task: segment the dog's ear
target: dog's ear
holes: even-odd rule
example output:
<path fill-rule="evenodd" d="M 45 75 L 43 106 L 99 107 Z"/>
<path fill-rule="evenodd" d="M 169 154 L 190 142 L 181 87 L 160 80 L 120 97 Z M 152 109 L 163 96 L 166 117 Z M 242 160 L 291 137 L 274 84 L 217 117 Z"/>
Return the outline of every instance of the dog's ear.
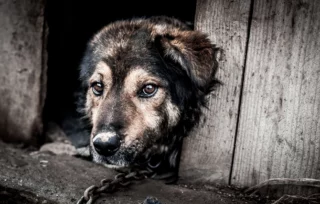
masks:
<path fill-rule="evenodd" d="M 218 65 L 217 58 L 220 49 L 213 45 L 206 35 L 197 31 L 179 31 L 168 34 L 158 35 L 155 38 L 156 46 L 160 49 L 162 54 L 165 59 L 170 60 L 179 65 L 187 74 L 191 79 L 194 84 L 201 90 L 205 92 L 209 91 L 209 90 L 217 80 L 215 80 L 214 76 L 217 70 Z"/>

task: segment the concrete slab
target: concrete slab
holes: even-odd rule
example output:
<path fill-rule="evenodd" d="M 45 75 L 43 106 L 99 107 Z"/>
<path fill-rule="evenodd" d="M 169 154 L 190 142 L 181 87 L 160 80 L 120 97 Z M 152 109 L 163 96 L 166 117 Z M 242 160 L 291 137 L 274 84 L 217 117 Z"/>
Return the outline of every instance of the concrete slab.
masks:
<path fill-rule="evenodd" d="M 45 204 L 76 203 L 83 193 L 86 188 L 92 185 L 98 185 L 103 178 L 113 178 L 117 172 L 106 168 L 100 165 L 69 155 L 55 155 L 43 152 L 33 152 L 29 150 L 18 148 L 11 145 L 0 142 L 0 204 L 7 204 L 11 203 L 20 204 Z M 218 189 L 193 189 L 178 185 L 168 185 L 160 181 L 148 179 L 136 182 L 128 187 L 111 194 L 107 194 L 104 198 L 99 199 L 96 203 L 112 204 L 116 203 L 125 204 L 137 204 L 142 203 L 149 196 L 155 197 L 163 204 L 175 204 L 179 203 L 188 204 L 193 204 L 197 203 L 206 204 L 253 203 L 258 203 L 250 198 L 242 196 L 238 192 L 230 190 L 226 191 L 222 191 Z"/>

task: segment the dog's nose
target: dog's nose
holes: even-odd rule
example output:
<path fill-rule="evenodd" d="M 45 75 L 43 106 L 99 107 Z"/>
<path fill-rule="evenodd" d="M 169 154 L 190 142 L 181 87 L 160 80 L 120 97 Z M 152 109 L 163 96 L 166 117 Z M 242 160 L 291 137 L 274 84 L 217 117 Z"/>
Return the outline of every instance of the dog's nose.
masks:
<path fill-rule="evenodd" d="M 93 145 L 96 151 L 101 155 L 106 156 L 110 156 L 116 153 L 120 147 L 121 144 L 120 139 L 118 135 L 114 133 L 100 133 L 94 137 L 93 141 Z"/>

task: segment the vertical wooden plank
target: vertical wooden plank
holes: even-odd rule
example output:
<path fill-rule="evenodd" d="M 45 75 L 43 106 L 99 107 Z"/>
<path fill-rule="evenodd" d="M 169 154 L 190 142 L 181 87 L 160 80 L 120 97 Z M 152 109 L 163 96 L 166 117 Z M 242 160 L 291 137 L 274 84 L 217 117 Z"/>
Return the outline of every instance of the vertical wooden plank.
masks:
<path fill-rule="evenodd" d="M 44 23 L 44 1 L 30 0 L 20 0 L 16 1 L 8 0 L 0 0 L 0 138 L 9 141 L 30 141 L 41 132 L 42 125 L 41 116 L 45 90 L 45 64 L 43 56 L 43 41 L 44 37 L 43 33 Z"/>
<path fill-rule="evenodd" d="M 181 183 L 185 180 L 189 182 L 202 182 L 227 184 L 229 179 L 234 145 L 234 139 L 238 115 L 239 101 L 239 96 L 243 71 L 246 46 L 250 0 L 198 0 L 197 3 L 195 24 L 195 28 L 208 34 L 213 43 L 224 49 L 225 53 L 224 61 L 221 61 L 219 70 L 217 74 L 219 80 L 224 83 L 210 99 L 209 108 L 205 113 L 207 120 L 201 128 L 195 130 L 190 136 L 185 139 L 183 149 L 180 167 Z"/>
<path fill-rule="evenodd" d="M 264 181 L 271 178 L 320 178 L 320 36 L 320 0 L 272 0 L 268 1 L 262 0 L 254 0 L 254 6 L 252 24 L 249 41 L 248 55 L 240 117 L 239 133 L 237 138 L 234 165 L 232 176 L 232 184 L 243 186 L 250 186 Z"/>

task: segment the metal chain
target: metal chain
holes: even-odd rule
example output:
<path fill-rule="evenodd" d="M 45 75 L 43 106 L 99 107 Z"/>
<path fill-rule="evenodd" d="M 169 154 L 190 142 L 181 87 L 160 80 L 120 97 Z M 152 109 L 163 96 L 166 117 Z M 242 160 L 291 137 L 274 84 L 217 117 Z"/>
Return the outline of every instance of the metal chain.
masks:
<path fill-rule="evenodd" d="M 92 204 L 97 198 L 101 196 L 101 194 L 110 193 L 114 191 L 118 188 L 125 187 L 131 184 L 133 180 L 141 180 L 149 177 L 152 173 L 151 171 L 145 170 L 135 170 L 137 171 L 132 171 L 125 173 L 120 173 L 116 175 L 114 179 L 105 179 L 101 180 L 100 185 L 98 186 L 93 185 L 87 188 L 84 192 L 83 196 L 78 200 L 77 204 Z"/>

